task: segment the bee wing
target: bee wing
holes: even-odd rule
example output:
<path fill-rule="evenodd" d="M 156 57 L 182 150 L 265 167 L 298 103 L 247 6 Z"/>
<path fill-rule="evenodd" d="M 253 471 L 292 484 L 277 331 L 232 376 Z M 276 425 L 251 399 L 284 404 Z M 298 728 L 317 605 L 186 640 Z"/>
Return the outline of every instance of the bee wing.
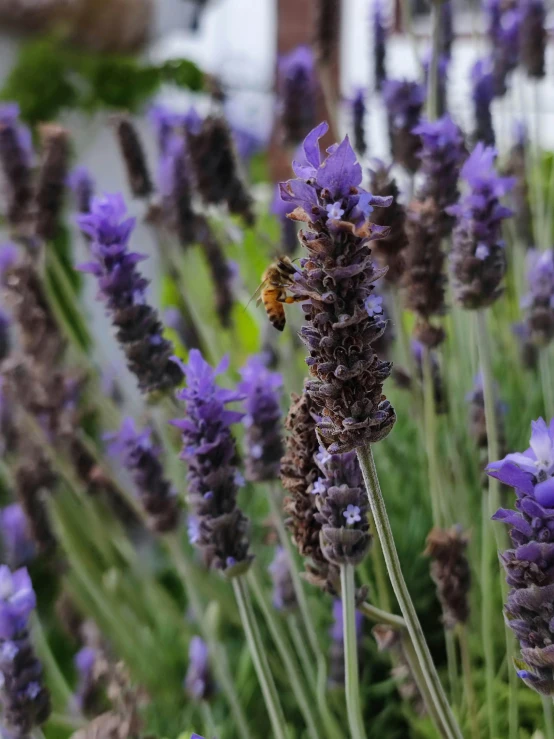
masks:
<path fill-rule="evenodd" d="M 257 307 L 260 304 L 261 300 L 260 294 L 267 283 L 267 280 L 263 280 L 256 289 L 250 298 L 244 310 L 246 310 L 253 300 L 256 298 L 256 303 Z"/>

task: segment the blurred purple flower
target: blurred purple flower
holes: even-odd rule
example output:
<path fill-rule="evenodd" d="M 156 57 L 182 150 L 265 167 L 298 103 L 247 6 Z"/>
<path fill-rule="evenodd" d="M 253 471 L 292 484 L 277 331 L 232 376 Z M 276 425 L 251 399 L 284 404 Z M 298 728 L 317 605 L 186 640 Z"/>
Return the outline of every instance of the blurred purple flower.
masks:
<path fill-rule="evenodd" d="M 20 504 L 14 503 L 0 510 L 0 537 L 2 541 L 2 549 L 5 560 L 12 568 L 17 568 L 29 563 L 35 556 L 35 547 L 27 518 Z"/>
<path fill-rule="evenodd" d="M 88 214 L 90 211 L 91 202 L 95 192 L 95 182 L 89 170 L 84 166 L 76 166 L 69 174 L 67 178 L 67 185 L 73 192 L 78 212 L 82 214 Z"/>
<path fill-rule="evenodd" d="M 372 48 L 373 52 L 373 71 L 375 88 L 380 92 L 386 79 L 386 39 L 387 33 L 385 25 L 383 4 L 382 0 L 373 0 L 371 12 Z"/>
<path fill-rule="evenodd" d="M 29 215 L 29 207 L 33 196 L 32 175 L 31 169 L 33 156 L 31 132 L 28 127 L 20 123 L 19 117 L 20 111 L 17 103 L 0 103 L 0 166 L 3 170 L 7 187 L 7 219 L 11 226 L 19 226 Z"/>
<path fill-rule="evenodd" d="M 420 147 L 420 138 L 413 133 L 413 129 L 419 122 L 426 95 L 424 86 L 414 81 L 402 80 L 386 80 L 383 85 L 383 97 L 388 116 L 389 134 L 393 159 L 411 172 L 417 171 L 419 165 L 418 154 Z"/>
<path fill-rule="evenodd" d="M 278 218 L 281 228 L 281 247 L 283 254 L 290 256 L 294 254 L 299 245 L 296 223 L 286 216 L 294 210 L 294 204 L 284 201 L 281 197 L 279 185 L 276 185 L 276 189 L 274 195 L 271 205 L 271 212 Z"/>
<path fill-rule="evenodd" d="M 290 612 L 297 609 L 298 605 L 290 569 L 291 565 L 290 559 L 287 552 L 284 548 L 280 546 L 276 548 L 274 558 L 268 569 L 270 573 L 273 585 L 273 605 L 277 610 Z"/>
<path fill-rule="evenodd" d="M 283 443 L 281 429 L 282 416 L 280 402 L 283 379 L 279 373 L 271 372 L 259 357 L 253 356 L 240 371 L 242 380 L 238 386 L 238 390 L 245 398 L 245 414 L 243 421 L 246 431 L 246 478 L 251 481 L 267 481 L 277 479 L 279 475 L 280 461 L 283 454 Z"/>
<path fill-rule="evenodd" d="M 278 93 L 279 101 L 278 105 L 285 143 L 292 146 L 297 145 L 315 124 L 316 86 L 315 61 L 311 48 L 307 46 L 299 46 L 279 59 L 278 68 Z"/>
<path fill-rule="evenodd" d="M 79 266 L 79 270 L 96 275 L 99 288 L 98 297 L 105 303 L 127 358 L 129 368 L 137 377 L 140 389 L 147 393 L 159 390 L 168 390 L 180 383 L 182 375 L 177 366 L 170 358 L 174 348 L 163 336 L 157 312 L 147 304 L 145 295 L 148 282 L 138 271 L 137 265 L 145 256 L 130 250 L 128 244 L 135 222 L 135 218 L 126 218 L 126 207 L 122 196 L 118 194 L 93 198 L 90 214 L 78 216 L 78 223 L 82 231 L 92 239 L 90 249 L 93 260 Z"/>
<path fill-rule="evenodd" d="M 494 146 L 495 142 L 495 135 L 492 118 L 491 105 L 494 98 L 494 82 L 492 62 L 491 58 L 484 58 L 477 61 L 473 66 L 471 72 L 472 94 L 472 98 L 474 106 L 474 115 L 475 127 L 473 135 L 475 142 L 481 142 L 487 146 Z"/>
<path fill-rule="evenodd" d="M 164 533 L 175 530 L 179 522 L 179 509 L 176 492 L 166 478 L 159 457 L 159 451 L 152 443 L 150 429 L 137 430 L 133 419 L 128 417 L 123 420 L 120 430 L 116 433 L 110 434 L 106 437 L 110 442 L 110 452 L 119 456 L 132 477 L 142 504 L 148 516 L 153 530 L 159 533 Z"/>
<path fill-rule="evenodd" d="M 190 642 L 189 649 L 189 665 L 185 679 L 185 689 L 191 700 L 198 701 L 203 701 L 208 700 L 213 696 L 214 690 L 213 679 L 210 668 L 208 646 L 199 636 L 193 636 Z"/>
<path fill-rule="evenodd" d="M 367 148 L 365 136 L 365 122 L 366 110 L 364 89 L 360 88 L 356 92 L 350 102 L 351 110 L 354 145 L 355 151 L 362 157 L 365 153 Z"/>
<path fill-rule="evenodd" d="M 455 293 L 458 300 L 465 308 L 474 309 L 491 305 L 502 293 L 501 282 L 505 272 L 505 260 L 504 243 L 501 238 L 501 225 L 503 220 L 512 215 L 512 211 L 501 204 L 500 199 L 510 191 L 514 183 L 514 178 L 500 177 L 495 169 L 496 150 L 479 142 L 461 169 L 461 179 L 465 181 L 467 188 L 459 203 L 446 209 L 447 213 L 456 217 L 457 223 L 454 233 L 451 257 Z"/>
<path fill-rule="evenodd" d="M 224 360 L 214 369 L 205 361 L 198 350 L 191 350 L 188 365 L 178 362 L 186 378 L 186 387 L 177 393 L 177 398 L 186 402 L 186 417 L 172 422 L 182 432 L 183 446 L 181 458 L 188 463 L 187 481 L 190 507 L 198 522 L 198 538 L 196 544 L 203 553 L 207 565 L 223 571 L 229 576 L 241 574 L 248 568 L 252 558 L 248 551 L 248 521 L 236 505 L 237 491 L 236 447 L 231 431 L 231 425 L 242 420 L 244 413 L 227 409 L 227 404 L 244 399 L 243 395 L 237 391 L 220 388 L 214 379 L 228 368 L 228 359 Z"/>

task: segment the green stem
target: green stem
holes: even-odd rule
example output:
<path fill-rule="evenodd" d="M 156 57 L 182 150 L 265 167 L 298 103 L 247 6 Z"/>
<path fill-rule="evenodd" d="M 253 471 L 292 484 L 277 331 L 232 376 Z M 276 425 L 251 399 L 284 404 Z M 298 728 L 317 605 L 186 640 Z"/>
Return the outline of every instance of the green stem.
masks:
<path fill-rule="evenodd" d="M 371 445 L 358 448 L 358 455 L 372 512 L 381 544 L 390 580 L 404 618 L 408 632 L 413 643 L 422 674 L 428 687 L 429 697 L 433 705 L 433 711 L 440 721 L 439 728 L 447 738 L 462 739 L 462 735 L 447 700 L 429 650 L 403 575 L 379 482 L 374 462 Z"/>
<path fill-rule="evenodd" d="M 258 637 L 257 628 L 246 581 L 243 577 L 234 577 L 232 582 L 247 642 L 260 685 L 273 730 L 276 739 L 287 739 L 284 717 L 278 700 L 276 687 L 267 660 L 267 656 Z"/>
<path fill-rule="evenodd" d="M 202 714 L 204 726 L 208 739 L 214 739 L 217 735 L 217 729 L 212 710 L 211 705 L 206 701 L 204 700 L 200 702 L 200 706 Z"/>
<path fill-rule="evenodd" d="M 298 655 L 305 677 L 316 690 L 316 683 L 317 677 L 313 665 L 313 661 L 306 647 L 306 642 L 298 621 L 298 617 L 296 613 L 291 613 L 287 615 L 287 622 L 289 630 L 293 643 Z"/>
<path fill-rule="evenodd" d="M 488 501 L 489 492 L 483 491 L 482 504 L 481 567 L 481 581 L 482 589 L 481 612 L 481 622 L 483 647 L 485 662 L 486 697 L 489 735 L 492 739 L 498 736 L 497 731 L 497 720 L 495 708 L 494 684 L 495 678 L 494 631 L 493 609 L 491 603 L 493 588 L 493 565 L 492 561 L 493 539 L 490 534 L 489 508 Z"/>
<path fill-rule="evenodd" d="M 432 4 L 432 23 L 431 54 L 429 65 L 427 91 L 427 116 L 430 121 L 436 120 L 438 116 L 438 96 L 439 74 L 438 68 L 441 26 L 441 10 L 442 4 L 440 0 L 434 0 Z"/>
<path fill-rule="evenodd" d="M 361 613 L 369 619 L 377 623 L 391 626 L 392 628 L 401 629 L 406 628 L 406 623 L 402 617 L 396 615 L 378 608 L 367 602 L 363 602 L 358 608 Z"/>
<path fill-rule="evenodd" d="M 370 527 L 373 540 L 373 544 L 371 550 L 371 555 L 373 567 L 373 571 L 376 583 L 377 599 L 379 606 L 389 613 L 392 609 L 388 581 L 382 551 L 373 520 L 374 519 L 370 519 Z"/>
<path fill-rule="evenodd" d="M 471 669 L 471 659 L 466 624 L 460 624 L 458 631 L 458 637 L 460 648 L 464 685 L 472 739 L 479 739 L 480 735 L 472 672 Z"/>
<path fill-rule="evenodd" d="M 546 696 L 542 696 L 543 712 L 544 716 L 545 730 L 545 739 L 554 739 L 554 718 L 553 713 L 552 698 Z"/>
<path fill-rule="evenodd" d="M 445 732 L 442 727 L 440 718 L 436 711 L 434 702 L 428 688 L 428 685 L 421 670 L 419 662 L 412 642 L 407 632 L 402 635 L 402 647 L 412 676 L 417 686 L 423 700 L 428 713 L 435 726 L 438 730 L 441 737 L 445 738 L 448 736 Z"/>
<path fill-rule="evenodd" d="M 546 417 L 548 420 L 554 416 L 554 388 L 552 374 L 550 364 L 551 359 L 549 355 L 549 347 L 542 347 L 539 351 L 539 363 L 541 383 Z"/>
<path fill-rule="evenodd" d="M 252 739 L 252 735 L 248 726 L 230 670 L 226 654 L 221 644 L 213 632 L 211 625 L 207 619 L 201 618 L 204 611 L 201 598 L 193 583 L 192 569 L 182 551 L 179 540 L 173 535 L 166 535 L 162 539 L 178 573 L 197 620 L 202 636 L 208 645 L 211 662 L 219 682 L 226 697 L 236 723 L 237 733 L 242 737 Z"/>
<path fill-rule="evenodd" d="M 498 461 L 500 454 L 496 414 L 495 393 L 490 340 L 487 329 L 486 312 L 479 309 L 476 316 L 476 330 L 483 385 L 488 451 L 489 462 Z M 505 539 L 500 529 L 492 524 L 491 518 L 500 506 L 500 486 L 497 479 L 489 476 L 488 511 L 484 511 L 486 521 L 483 522 L 483 540 L 482 545 L 486 554 L 491 545 L 491 528 L 498 550 L 503 548 Z M 516 739 L 518 731 L 517 680 L 509 676 L 509 739 Z M 483 607 L 491 610 L 486 616 L 486 622 L 491 633 L 484 635 L 485 644 L 494 633 L 493 601 L 494 589 L 484 590 Z M 514 655 L 514 641 L 510 631 L 505 627 L 506 652 L 509 657 Z M 503 575 L 499 570 L 502 595 L 506 596 L 506 583 Z M 489 704 L 489 709 L 493 711 L 492 727 L 496 727 L 496 713 L 494 706 Z M 489 691 L 493 690 L 491 685 Z"/>
<path fill-rule="evenodd" d="M 335 737 L 341 737 L 341 730 L 331 712 L 328 705 L 326 694 L 327 670 L 324 656 L 320 648 L 314 623 L 307 601 L 303 584 L 296 566 L 295 557 L 291 538 L 286 529 L 278 502 L 278 495 L 275 484 L 271 484 L 268 489 L 268 496 L 272 515 L 279 537 L 281 544 L 287 553 L 289 561 L 289 568 L 297 601 L 311 649 L 316 659 L 318 672 L 321 678 L 317 680 L 316 686 L 324 685 L 323 689 L 317 689 L 318 709 L 322 716 L 325 726 L 332 731 Z M 301 639 L 303 651 L 306 651 L 305 640 Z"/>
<path fill-rule="evenodd" d="M 437 453 L 436 422 L 436 415 L 431 351 L 424 346 L 422 359 L 423 381 L 424 415 L 426 450 L 428 460 L 429 480 L 433 522 L 435 526 L 442 527 L 442 516 L 440 494 L 440 474 Z"/>
<path fill-rule="evenodd" d="M 45 670 L 48 684 L 52 691 L 52 694 L 56 696 L 62 710 L 67 710 L 70 706 L 73 700 L 74 695 L 66 680 L 50 647 L 40 620 L 36 613 L 32 619 L 31 625 L 32 637 L 38 654 Z"/>
<path fill-rule="evenodd" d="M 458 684 L 458 670 L 456 648 L 453 632 L 445 628 L 444 631 L 447 654 L 447 662 L 450 693 L 450 700 L 453 706 L 459 709 L 458 697 L 460 694 Z"/>
<path fill-rule="evenodd" d="M 350 564 L 342 564 L 340 568 L 341 576 L 341 592 L 343 621 L 345 668 L 345 686 L 347 710 L 350 729 L 352 739 L 365 739 L 366 735 L 361 711 L 359 677 L 358 650 L 355 617 L 355 592 L 354 567 Z"/>
<path fill-rule="evenodd" d="M 252 567 L 247 576 L 255 596 L 261 609 L 275 645 L 287 672 L 287 676 L 290 680 L 293 691 L 305 721 L 309 736 L 313 739 L 318 739 L 318 729 L 310 705 L 310 699 L 306 693 L 305 682 L 300 675 L 297 663 L 291 652 L 290 646 L 281 625 L 275 616 L 274 610 L 268 604 L 262 587 L 259 581 L 259 575 Z"/>

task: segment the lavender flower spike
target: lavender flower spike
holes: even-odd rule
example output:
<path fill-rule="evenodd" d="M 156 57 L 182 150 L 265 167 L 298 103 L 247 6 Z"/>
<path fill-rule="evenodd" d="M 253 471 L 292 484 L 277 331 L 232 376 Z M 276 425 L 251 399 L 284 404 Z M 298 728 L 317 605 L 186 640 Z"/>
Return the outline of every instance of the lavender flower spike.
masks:
<path fill-rule="evenodd" d="M 542 347 L 550 343 L 554 337 L 554 254 L 552 250 L 541 252 L 530 250 L 527 255 L 529 293 L 525 296 L 523 304 L 526 309 L 526 323 L 531 341 L 537 346 Z"/>
<path fill-rule="evenodd" d="M 8 562 L 10 566 L 16 568 L 26 564 L 34 558 L 35 554 L 35 548 L 30 529 L 29 523 L 23 509 L 19 503 L 13 503 L 0 510 L 0 536 L 2 543 L 2 550 L 4 561 Z"/>
<path fill-rule="evenodd" d="M 494 98 L 494 82 L 492 62 L 489 58 L 477 60 L 472 68 L 471 74 L 472 92 L 472 97 L 474 108 L 474 114 L 475 126 L 473 136 L 475 142 L 480 141 L 487 146 L 494 146 L 495 142 L 495 135 L 492 118 L 491 105 Z"/>
<path fill-rule="evenodd" d="M 389 132 L 392 156 L 397 163 L 403 166 L 411 173 L 415 173 L 419 165 L 418 154 L 420 147 L 419 137 L 413 133 L 413 129 L 419 122 L 425 98 L 425 90 L 424 86 L 414 81 L 402 80 L 387 80 L 383 86 L 383 97 L 388 114 Z"/>
<path fill-rule="evenodd" d="M 0 107 L 0 166 L 3 171 L 7 186 L 7 219 L 10 225 L 17 227 L 24 221 L 29 214 L 29 208 L 33 194 L 31 169 L 32 149 L 32 139 L 30 130 L 19 122 L 19 106 L 15 103 L 2 103 Z"/>
<path fill-rule="evenodd" d="M 189 665 L 185 679 L 185 689 L 190 698 L 195 701 L 208 700 L 213 696 L 215 688 L 211 672 L 209 660 L 208 648 L 205 642 L 199 636 L 193 636 L 190 642 L 189 649 Z"/>
<path fill-rule="evenodd" d="M 308 46 L 300 46 L 280 58 L 278 68 L 279 82 L 278 86 L 279 100 L 278 106 L 285 145 L 296 146 L 314 125 L 316 120 L 316 101 L 315 90 L 316 86 L 315 63 L 313 53 Z"/>
<path fill-rule="evenodd" d="M 465 163 L 461 171 L 461 178 L 466 182 L 467 190 L 458 204 L 447 208 L 447 212 L 457 218 L 451 255 L 451 264 L 454 280 L 454 290 L 458 302 L 468 309 L 478 309 L 492 304 L 502 292 L 501 283 L 506 268 L 504 244 L 501 238 L 501 221 L 512 215 L 512 211 L 501 204 L 499 199 L 509 192 L 515 179 L 499 177 L 494 168 L 496 151 L 479 143 Z"/>
<path fill-rule="evenodd" d="M 367 147 L 365 137 L 365 122 L 366 108 L 363 89 L 359 89 L 351 100 L 352 124 L 355 150 L 361 157 L 365 154 Z"/>
<path fill-rule="evenodd" d="M 246 479 L 253 481 L 265 481 L 277 479 L 279 475 L 280 461 L 284 451 L 281 430 L 280 392 L 283 384 L 281 374 L 270 372 L 259 357 L 251 357 L 241 371 L 242 382 L 238 386 L 238 391 L 244 395 L 246 414 L 242 421 L 246 429 L 246 444 L 247 448 L 246 467 Z"/>
<path fill-rule="evenodd" d="M 268 569 L 270 573 L 273 584 L 273 605 L 277 610 L 289 612 L 297 609 L 298 605 L 290 569 L 291 564 L 290 559 L 285 549 L 277 546 L 274 558 Z"/>
<path fill-rule="evenodd" d="M 375 88 L 380 92 L 386 79 L 386 29 L 384 19 L 383 5 L 382 0 L 374 0 L 372 11 L 371 19 L 373 43 L 373 62 L 374 80 Z"/>
<path fill-rule="evenodd" d="M 368 221 L 374 207 L 388 207 L 393 198 L 378 198 L 360 188 L 363 173 L 347 138 L 328 149 L 328 156 L 322 161 L 318 140 L 327 130 L 327 123 L 322 123 L 305 138 L 302 159 L 292 164 L 297 178 L 281 184 L 281 197 L 297 206 L 291 217 L 306 224 L 306 230 L 301 231 L 300 238 L 310 257 L 302 259 L 292 290 L 296 295 L 310 298 L 303 305 L 306 320 L 300 334 L 310 353 L 307 361 L 312 377 L 306 388 L 321 419 L 318 424 L 319 434 L 331 453 L 346 452 L 366 443 L 378 441 L 388 434 L 396 420 L 391 404 L 382 397 L 382 386 L 391 369 L 390 363 L 380 361 L 371 346 L 387 327 L 379 314 L 369 315 L 365 304 L 374 289 L 373 283 L 386 272 L 374 268 L 368 242 L 387 234 L 388 230 Z"/>
<path fill-rule="evenodd" d="M 74 194 L 77 211 L 82 214 L 86 214 L 90 212 L 91 203 L 95 190 L 95 182 L 89 170 L 84 166 L 76 166 L 69 174 L 67 178 L 67 184 Z"/>
<path fill-rule="evenodd" d="M 157 312 L 146 303 L 145 296 L 148 281 L 137 271 L 137 264 L 146 257 L 129 249 L 128 242 L 135 224 L 134 218 L 126 218 L 126 208 L 122 195 L 116 194 L 93 198 L 90 214 L 78 216 L 78 223 L 82 231 L 91 238 L 90 248 L 93 260 L 80 266 L 80 270 L 96 275 L 99 288 L 98 297 L 105 303 L 127 358 L 129 368 L 137 377 L 140 389 L 146 393 L 171 389 L 181 382 L 182 375 L 177 365 L 171 361 L 173 347 L 163 336 Z"/>
<path fill-rule="evenodd" d="M 492 462 L 487 468 L 487 473 L 516 490 L 515 510 L 501 509 L 492 517 L 509 525 L 513 547 L 500 555 L 510 589 L 505 607 L 506 621 L 520 642 L 522 659 L 515 662 L 518 674 L 529 687 L 544 695 L 554 696 L 554 650 L 552 642 L 554 587 L 554 529 L 552 522 L 554 515 L 554 419 L 548 424 L 541 418 L 531 424 L 532 430 L 530 448 L 523 453 L 510 453 L 500 461 Z"/>
<path fill-rule="evenodd" d="M 547 39 L 547 32 L 545 26 L 546 13 L 544 0 L 524 0 L 520 3 L 521 21 L 519 29 L 519 47 L 522 65 L 525 69 L 529 77 L 540 79 L 545 77 L 545 55 Z"/>
<path fill-rule="evenodd" d="M 214 370 L 203 358 L 200 352 L 195 349 L 190 351 L 188 364 L 179 364 L 186 378 L 186 388 L 178 392 L 177 398 L 186 402 L 186 417 L 172 423 L 181 430 L 184 444 L 181 458 L 189 464 L 187 477 L 190 507 L 197 520 L 195 543 L 202 552 L 207 565 L 223 571 L 228 577 L 240 575 L 248 569 L 252 558 L 249 552 L 248 521 L 236 504 L 239 478 L 236 462 L 236 447 L 231 431 L 231 425 L 242 420 L 244 413 L 227 409 L 226 404 L 244 399 L 239 392 L 220 388 L 214 379 L 228 367 L 228 359 L 223 360 Z"/>
<path fill-rule="evenodd" d="M 2 677 L 0 681 L 0 701 L 2 705 L 2 725 L 13 739 L 26 739 L 33 729 L 46 721 L 50 713 L 50 702 L 49 693 L 43 683 L 41 665 L 35 656 L 28 632 L 29 616 L 36 606 L 36 598 L 27 569 L 21 569 L 12 573 L 8 567 L 0 565 L 0 670 Z"/>
<path fill-rule="evenodd" d="M 349 564 L 358 565 L 364 558 L 368 551 L 371 540 L 367 515 L 368 503 L 361 471 L 355 452 L 337 455 L 330 454 L 322 448 L 315 458 L 322 475 L 314 485 L 312 491 L 316 496 L 316 503 L 319 512 L 315 516 L 322 526 L 321 543 L 323 553 L 330 562 L 337 565 Z"/>
<path fill-rule="evenodd" d="M 444 234 L 447 235 L 451 229 L 454 220 L 443 212 L 445 208 L 454 204 L 458 199 L 458 180 L 460 169 L 467 155 L 463 135 L 460 129 L 450 116 L 446 115 L 438 120 L 432 122 L 425 120 L 413 129 L 413 133 L 419 135 L 422 141 L 422 148 L 418 155 L 421 161 L 421 169 L 424 179 L 421 189 L 418 195 L 423 200 L 428 197 L 433 198 L 441 211 L 441 218 Z"/>
<path fill-rule="evenodd" d="M 132 418 L 125 418 L 119 432 L 108 436 L 111 441 L 111 452 L 119 455 L 132 477 L 141 501 L 148 516 L 153 530 L 159 533 L 165 533 L 176 529 L 179 521 L 179 510 L 176 492 L 164 476 L 164 471 L 159 459 L 159 451 L 152 443 L 150 429 L 138 431 Z"/>

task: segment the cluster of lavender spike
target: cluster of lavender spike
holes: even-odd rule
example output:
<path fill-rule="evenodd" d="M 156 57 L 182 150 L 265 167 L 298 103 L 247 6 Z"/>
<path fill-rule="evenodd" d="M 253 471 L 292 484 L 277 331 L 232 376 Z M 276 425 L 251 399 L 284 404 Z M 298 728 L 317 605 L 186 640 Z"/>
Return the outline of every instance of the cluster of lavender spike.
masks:
<path fill-rule="evenodd" d="M 391 151 L 394 161 L 406 168 L 410 173 L 415 173 L 419 166 L 418 154 L 421 146 L 419 136 L 412 131 L 419 122 L 425 99 L 425 86 L 413 81 L 403 80 L 386 80 L 383 85 L 382 93 L 388 116 Z"/>
<path fill-rule="evenodd" d="M 244 399 L 240 392 L 219 388 L 215 380 L 216 376 L 226 369 L 227 362 L 223 361 L 215 370 L 205 361 L 198 350 L 191 350 L 188 365 L 180 364 L 186 379 L 186 387 L 177 394 L 178 399 L 186 402 L 186 413 L 185 418 L 174 421 L 174 425 L 182 432 L 183 442 L 182 458 L 189 464 L 187 476 L 189 501 L 194 517 L 194 543 L 202 551 L 206 564 L 224 572 L 229 577 L 241 574 L 249 567 L 252 558 L 249 553 L 248 521 L 236 505 L 239 481 L 236 446 L 231 431 L 231 425 L 242 420 L 244 413 L 226 408 L 227 404 Z"/>
<path fill-rule="evenodd" d="M 316 118 L 316 73 L 313 53 L 308 46 L 300 46 L 283 56 L 279 61 L 278 75 L 279 81 L 278 87 L 279 97 L 278 107 L 284 143 L 289 146 L 297 146 L 302 140 L 308 131 L 314 126 Z"/>
<path fill-rule="evenodd" d="M 526 311 L 526 324 L 529 337 L 532 343 L 539 347 L 543 347 L 550 343 L 554 337 L 554 255 L 552 250 L 541 252 L 531 250 L 527 253 L 528 271 L 527 275 L 529 291 L 523 300 L 523 305 Z"/>
<path fill-rule="evenodd" d="M 362 172 L 347 137 L 340 143 L 330 147 L 325 158 L 321 157 L 319 139 L 328 129 L 323 122 L 306 137 L 301 158 L 292 164 L 297 178 L 281 184 L 281 197 L 298 206 L 290 216 L 306 225 L 299 238 L 308 255 L 302 261 L 291 290 L 297 295 L 308 298 L 303 306 L 306 321 L 299 334 L 310 352 L 307 362 L 313 379 L 308 382 L 306 388 L 320 417 L 317 430 L 330 453 L 341 453 L 383 438 L 390 432 L 395 420 L 395 413 L 390 403 L 383 398 L 382 387 L 391 370 L 390 363 L 380 361 L 371 345 L 386 329 L 385 321 L 365 307 L 374 289 L 374 282 L 385 272 L 374 268 L 368 242 L 387 234 L 387 230 L 368 221 L 374 207 L 388 207 L 393 199 L 376 197 L 360 188 Z"/>
<path fill-rule="evenodd" d="M 529 686 L 543 695 L 552 696 L 554 692 L 554 647 L 553 643 L 554 601 L 553 559 L 554 551 L 554 420 L 549 426 L 541 419 L 532 423 L 530 447 L 523 453 L 511 453 L 499 461 L 492 461 L 487 468 L 488 473 L 516 491 L 515 510 L 502 508 L 492 518 L 509 526 L 513 547 L 500 554 L 510 588 L 505 607 L 507 624 L 514 631 L 521 645 L 521 660 L 517 661 L 518 674 Z"/>
<path fill-rule="evenodd" d="M 135 224 L 134 218 L 126 218 L 126 208 L 121 194 L 93 198 L 89 214 L 79 216 L 78 220 L 81 230 L 91 238 L 90 250 L 93 260 L 80 266 L 81 271 L 93 274 L 98 280 L 99 296 L 103 301 L 117 331 L 117 337 L 125 352 L 130 369 L 138 379 L 140 389 L 146 393 L 171 389 L 181 381 L 182 375 L 178 367 L 171 359 L 173 352 L 172 345 L 162 336 L 162 327 L 156 311 L 144 300 L 148 281 L 137 271 L 137 264 L 145 257 L 130 250 L 128 243 Z"/>

